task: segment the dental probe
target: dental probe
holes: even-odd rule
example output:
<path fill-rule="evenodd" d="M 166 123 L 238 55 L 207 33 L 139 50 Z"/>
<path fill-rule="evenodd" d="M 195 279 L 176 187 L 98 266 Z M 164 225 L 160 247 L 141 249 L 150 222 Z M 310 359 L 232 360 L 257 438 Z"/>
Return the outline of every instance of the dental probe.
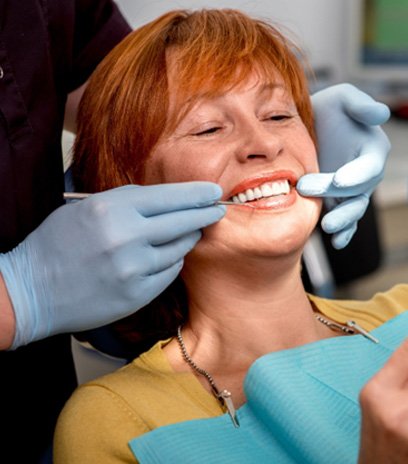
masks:
<path fill-rule="evenodd" d="M 92 195 L 93 194 L 88 193 L 70 192 L 64 192 L 63 197 L 66 200 L 79 200 L 84 199 Z M 214 204 L 219 205 L 238 205 L 232 201 L 218 201 Z"/>
<path fill-rule="evenodd" d="M 217 205 L 237 205 L 239 204 L 232 201 L 224 201 L 220 200 L 215 203 Z"/>

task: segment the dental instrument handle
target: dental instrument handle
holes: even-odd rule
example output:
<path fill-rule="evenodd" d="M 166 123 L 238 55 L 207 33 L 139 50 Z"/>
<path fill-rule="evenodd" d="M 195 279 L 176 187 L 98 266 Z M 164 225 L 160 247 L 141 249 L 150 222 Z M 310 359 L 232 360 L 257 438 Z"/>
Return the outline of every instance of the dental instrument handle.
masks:
<path fill-rule="evenodd" d="M 93 194 L 88 193 L 72 192 L 64 192 L 63 197 L 66 200 L 81 200 L 86 198 L 92 195 Z M 214 204 L 221 205 L 235 205 L 238 204 L 231 201 L 218 201 Z"/>
<path fill-rule="evenodd" d="M 64 192 L 63 197 L 66 200 L 77 200 L 84 199 L 92 195 L 88 193 L 69 192 Z"/>
<path fill-rule="evenodd" d="M 232 201 L 224 201 L 220 200 L 215 203 L 217 205 L 235 205 L 235 206 L 239 204 Z"/>

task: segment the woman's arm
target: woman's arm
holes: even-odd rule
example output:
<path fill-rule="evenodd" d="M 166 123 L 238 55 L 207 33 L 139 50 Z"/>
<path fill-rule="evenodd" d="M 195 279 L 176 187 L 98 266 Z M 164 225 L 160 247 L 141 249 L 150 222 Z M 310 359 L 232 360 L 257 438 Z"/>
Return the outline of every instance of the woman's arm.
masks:
<path fill-rule="evenodd" d="M 359 464 L 408 464 L 408 338 L 395 352 L 384 366 L 366 385 L 361 392 L 360 397 L 362 416 L 361 441 L 360 446 Z"/>

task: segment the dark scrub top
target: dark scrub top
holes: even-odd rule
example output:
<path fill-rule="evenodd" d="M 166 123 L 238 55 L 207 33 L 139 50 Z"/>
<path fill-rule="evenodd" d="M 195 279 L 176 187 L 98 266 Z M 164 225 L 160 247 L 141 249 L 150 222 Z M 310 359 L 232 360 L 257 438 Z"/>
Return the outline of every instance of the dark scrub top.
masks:
<path fill-rule="evenodd" d="M 67 94 L 85 82 L 92 71 L 105 54 L 131 30 L 111 0 L 0 0 L 0 251 L 5 252 L 14 247 L 39 225 L 49 213 L 62 204 L 63 174 L 61 143 L 64 109 Z M 13 351 L 0 353 L 0 420 L 3 430 L 0 442 L 0 463 L 19 462 L 29 464 L 40 462 L 46 448 L 51 445 L 55 421 L 61 408 L 76 384 L 73 362 L 70 349 L 70 335 L 63 335 L 50 338 Z"/>

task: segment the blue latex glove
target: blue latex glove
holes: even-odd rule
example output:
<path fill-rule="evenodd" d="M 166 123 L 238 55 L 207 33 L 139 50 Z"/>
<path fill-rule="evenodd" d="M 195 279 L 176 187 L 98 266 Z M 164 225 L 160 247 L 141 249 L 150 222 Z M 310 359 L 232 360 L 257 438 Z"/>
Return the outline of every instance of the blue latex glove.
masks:
<path fill-rule="evenodd" d="M 309 174 L 300 178 L 296 188 L 303 196 L 325 196 L 327 206 L 331 210 L 322 218 L 322 227 L 325 232 L 333 234 L 332 245 L 339 250 L 347 245 L 357 229 L 357 222 L 364 214 L 369 203 L 369 197 L 383 177 L 387 156 L 391 146 L 386 135 L 378 125 L 386 122 L 390 115 L 390 111 L 386 105 L 375 101 L 369 96 L 350 84 L 340 84 L 318 92 L 312 96 L 312 100 L 319 147 L 319 161 L 321 174 Z"/>
<path fill-rule="evenodd" d="M 73 332 L 97 327 L 126 316 L 147 304 L 167 287 L 176 277 L 182 268 L 184 256 L 193 248 L 201 236 L 200 229 L 221 219 L 226 211 L 225 206 L 214 206 L 214 202 L 221 197 L 222 191 L 218 185 L 206 182 L 193 182 L 140 187 L 127 186 L 94 195 L 84 200 L 62 206 L 51 214 L 45 221 L 11 252 L 0 255 L 0 266 L 16 315 L 16 333 L 12 349 L 38 339 L 62 332 Z"/>

